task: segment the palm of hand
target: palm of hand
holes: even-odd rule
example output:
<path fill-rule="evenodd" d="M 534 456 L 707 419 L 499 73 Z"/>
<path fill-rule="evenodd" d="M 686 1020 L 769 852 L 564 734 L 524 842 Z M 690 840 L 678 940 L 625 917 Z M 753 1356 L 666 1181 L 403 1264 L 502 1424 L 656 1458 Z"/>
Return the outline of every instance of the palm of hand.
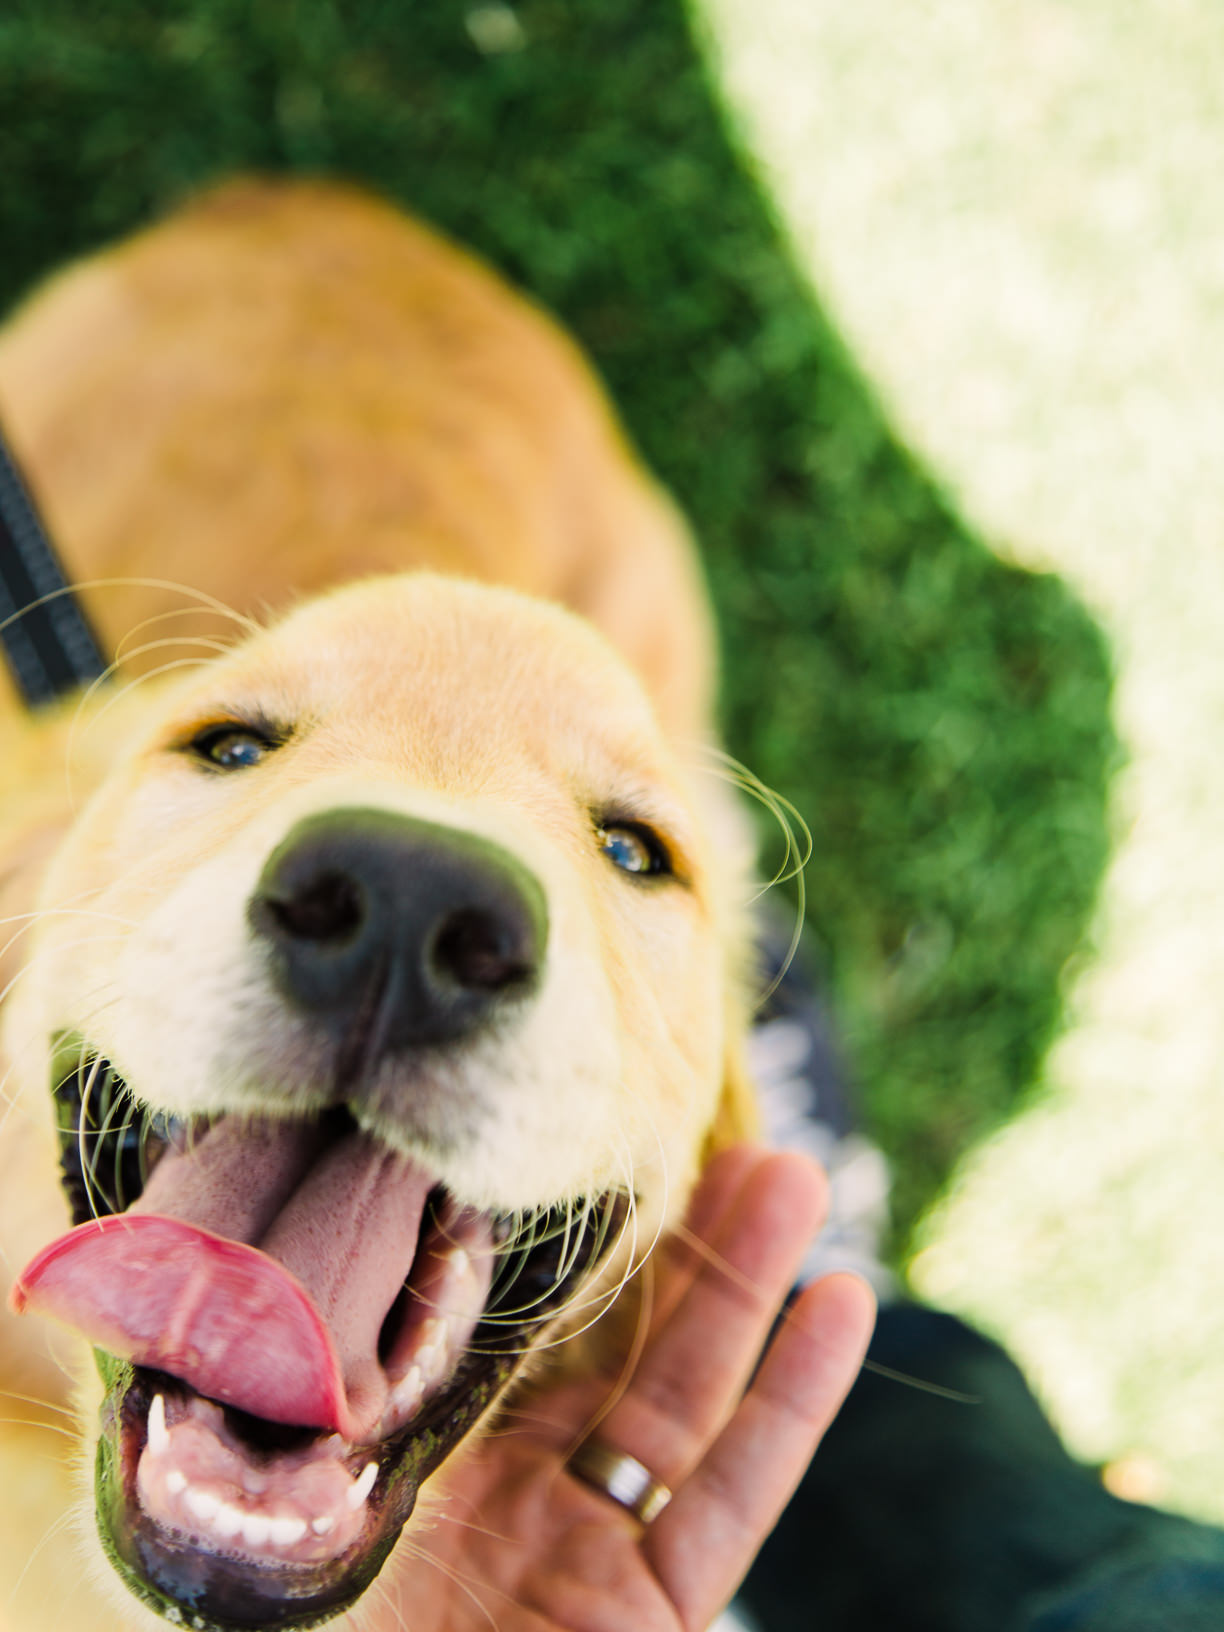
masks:
<path fill-rule="evenodd" d="M 504 1418 L 446 1482 L 446 1496 L 431 1522 L 400 1547 L 375 1625 L 406 1632 L 703 1632 L 731 1596 L 801 1476 L 860 1365 L 873 1319 L 872 1295 L 857 1279 L 837 1275 L 808 1288 L 796 1301 L 755 1374 L 760 1352 L 826 1205 L 823 1178 L 805 1159 L 744 1146 L 724 1153 L 712 1163 L 694 1199 L 687 1232 L 660 1254 L 646 1340 L 621 1393 L 606 1407 L 615 1380 L 588 1378 L 535 1391 L 521 1410 Z M 569 1471 L 566 1460 L 597 1418 L 600 1441 L 637 1457 L 673 1490 L 672 1502 L 650 1528 Z"/>

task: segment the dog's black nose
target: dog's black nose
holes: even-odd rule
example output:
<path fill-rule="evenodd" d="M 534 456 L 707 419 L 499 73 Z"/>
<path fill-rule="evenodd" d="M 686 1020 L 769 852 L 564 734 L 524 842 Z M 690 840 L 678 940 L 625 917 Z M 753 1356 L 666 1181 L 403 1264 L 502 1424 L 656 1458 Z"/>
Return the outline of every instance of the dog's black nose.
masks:
<path fill-rule="evenodd" d="M 511 1000 L 530 993 L 540 973 L 548 931 L 546 900 L 538 880 L 517 860 L 490 840 L 462 831 L 376 809 L 334 809 L 303 819 L 269 857 L 248 907 L 249 923 L 270 950 L 275 980 L 288 1001 L 370 1059 L 418 1045 L 446 1043 L 471 1034 Z"/>

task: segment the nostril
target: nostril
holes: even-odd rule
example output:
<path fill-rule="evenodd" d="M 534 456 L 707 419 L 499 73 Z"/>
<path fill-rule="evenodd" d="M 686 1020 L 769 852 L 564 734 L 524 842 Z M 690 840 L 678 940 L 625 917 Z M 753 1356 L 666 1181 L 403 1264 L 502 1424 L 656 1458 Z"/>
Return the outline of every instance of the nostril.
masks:
<path fill-rule="evenodd" d="M 327 871 L 286 897 L 265 896 L 265 909 L 278 927 L 289 936 L 298 940 L 323 942 L 348 940 L 361 926 L 365 917 L 362 893 L 357 883 L 347 874 Z"/>
<path fill-rule="evenodd" d="M 441 925 L 431 946 L 430 961 L 435 971 L 463 989 L 497 992 L 527 981 L 534 974 L 535 966 L 530 934 L 526 926 L 482 908 L 466 908 L 452 912 Z"/>

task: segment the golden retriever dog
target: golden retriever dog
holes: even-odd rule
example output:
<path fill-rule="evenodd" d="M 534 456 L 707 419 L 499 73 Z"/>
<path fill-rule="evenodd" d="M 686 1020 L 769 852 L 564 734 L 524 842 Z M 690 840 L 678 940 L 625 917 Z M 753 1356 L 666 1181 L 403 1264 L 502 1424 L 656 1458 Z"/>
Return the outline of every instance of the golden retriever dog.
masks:
<path fill-rule="evenodd" d="M 302 1627 L 345 1612 L 386 1568 L 426 1484 L 444 1488 L 448 1458 L 480 1454 L 479 1423 L 542 1365 L 589 1365 L 593 1324 L 678 1214 L 709 1150 L 749 1130 L 752 1110 L 739 1065 L 743 839 L 709 762 L 712 639 L 692 544 L 674 507 L 637 464 L 587 366 L 551 322 L 475 261 L 383 203 L 336 184 L 239 182 L 50 282 L 0 336 L 0 413 L 97 628 L 122 661 L 108 684 L 35 716 L 0 698 L 0 988 L 4 992 L 0 1236 L 12 1305 L 1 1318 L 0 1573 L 18 1632 L 183 1625 Z M 70 1510 L 95 1557 L 84 1583 L 61 1538 Z M 59 1404 L 81 1452 L 53 1452 L 46 1412 Z"/>

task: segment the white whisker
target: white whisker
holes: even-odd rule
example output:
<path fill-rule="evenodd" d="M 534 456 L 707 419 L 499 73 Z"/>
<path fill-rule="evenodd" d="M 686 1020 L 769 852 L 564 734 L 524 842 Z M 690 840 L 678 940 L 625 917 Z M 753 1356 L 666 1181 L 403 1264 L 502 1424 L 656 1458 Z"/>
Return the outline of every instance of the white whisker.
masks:
<path fill-rule="evenodd" d="M 39 1396 L 26 1394 L 6 1389 L 0 1389 L 0 1400 L 5 1400 L 32 1405 L 38 1408 L 59 1413 L 75 1420 L 76 1413 L 69 1408 Z"/>
<path fill-rule="evenodd" d="M 10 1607 L 16 1599 L 28 1573 L 39 1555 L 49 1543 L 58 1537 L 63 1531 L 74 1523 L 74 1512 L 70 1509 L 58 1517 L 48 1528 L 41 1540 L 31 1551 L 22 1570 L 8 1595 Z"/>
<path fill-rule="evenodd" d="M 487 1591 L 496 1590 L 499 1597 L 506 1597 L 499 1589 L 493 1589 L 489 1583 L 478 1580 L 448 1561 L 444 1561 L 428 1551 L 410 1537 L 405 1535 L 400 1544 L 406 1556 L 436 1569 L 468 1597 L 474 1606 L 487 1621 L 493 1632 L 497 1632 L 497 1623 L 487 1606 L 481 1601 L 476 1592 L 478 1586 Z"/>
<path fill-rule="evenodd" d="M 81 1100 L 81 1111 L 77 1134 L 78 1157 L 82 1173 L 87 1203 L 95 1219 L 99 1217 L 93 1194 L 91 1165 L 85 1145 L 89 1115 L 91 1094 L 101 1068 L 102 1062 L 100 1056 L 94 1056 L 87 1080 L 84 1075 L 86 1061 L 88 1057 L 86 1046 L 82 1041 L 77 1072 L 77 1079 Z"/>
<path fill-rule="evenodd" d="M 85 728 L 86 733 L 94 729 L 105 716 L 134 690 L 151 683 L 168 673 L 183 669 L 204 666 L 210 659 L 196 656 L 169 661 L 135 677 L 124 685 L 113 691 L 102 706 L 88 717 Z M 79 750 L 80 742 L 74 743 L 74 751 Z"/>
<path fill-rule="evenodd" d="M 52 601 L 66 596 L 113 588 L 145 588 L 169 591 L 194 601 L 197 607 L 202 607 L 236 623 L 248 634 L 259 633 L 260 626 L 253 620 L 212 595 L 180 582 L 153 577 L 133 576 L 113 576 L 91 580 L 75 581 L 72 585 L 62 586 L 25 605 L 0 622 L 0 633 L 31 611 Z"/>
<path fill-rule="evenodd" d="M 179 650 L 185 647 L 201 648 L 213 656 L 225 655 L 232 648 L 219 640 L 207 637 L 186 635 L 149 641 L 124 652 L 125 636 L 111 662 L 81 693 L 67 735 L 64 757 L 67 794 L 71 805 L 76 805 L 72 784 L 72 766 L 80 745 L 79 738 L 82 729 L 86 732 L 109 711 L 111 705 L 135 686 L 157 677 L 168 669 L 179 665 L 169 664 L 159 665 L 148 673 L 136 677 L 94 714 L 87 715 L 88 706 L 99 691 L 109 685 L 124 665 L 154 650 L 169 648 Z M 184 665 L 207 662 L 208 657 L 183 658 Z M 149 618 L 141 627 L 158 620 Z"/>
<path fill-rule="evenodd" d="M 782 980 L 798 949 L 806 911 L 806 888 L 804 871 L 813 854 L 814 842 L 810 827 L 796 807 L 786 798 L 770 788 L 747 767 L 724 752 L 707 746 L 703 754 L 712 761 L 711 771 L 753 799 L 773 817 L 783 837 L 784 854 L 772 878 L 752 895 L 745 905 L 751 906 L 771 889 L 794 879 L 796 900 L 794 924 L 786 953 L 770 984 L 755 1000 L 758 1009 L 766 1003 Z"/>

